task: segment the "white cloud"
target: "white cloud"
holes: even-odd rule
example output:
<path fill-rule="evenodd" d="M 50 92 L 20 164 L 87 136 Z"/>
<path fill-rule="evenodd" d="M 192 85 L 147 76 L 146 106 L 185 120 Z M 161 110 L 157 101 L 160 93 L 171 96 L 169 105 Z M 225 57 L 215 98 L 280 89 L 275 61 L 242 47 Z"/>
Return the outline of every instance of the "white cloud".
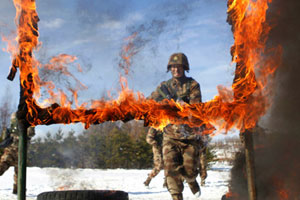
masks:
<path fill-rule="evenodd" d="M 130 22 L 134 23 L 138 21 L 140 21 L 144 19 L 144 15 L 143 14 L 138 12 L 133 12 L 135 13 L 130 13 L 127 18 L 127 21 Z"/>
<path fill-rule="evenodd" d="M 109 31 L 118 30 L 122 28 L 122 23 L 119 21 L 113 20 L 110 20 L 106 21 L 104 23 L 98 24 L 98 26 L 100 29 L 111 30 Z"/>
<path fill-rule="evenodd" d="M 192 25 L 195 26 L 201 26 L 205 25 L 214 26 L 220 26 L 221 24 L 220 25 L 220 20 L 215 18 L 214 19 L 208 18 L 204 19 L 200 19 L 196 22 L 194 22 L 196 23 Z M 224 23 L 225 25 L 225 22 Z"/>
<path fill-rule="evenodd" d="M 65 22 L 64 20 L 60 18 L 55 18 L 57 19 L 46 21 L 41 21 L 40 25 L 47 28 L 52 29 L 60 28 Z"/>
<path fill-rule="evenodd" d="M 118 20 L 112 19 L 108 16 L 103 16 L 104 20 L 102 21 L 104 22 L 98 23 L 97 27 L 100 29 L 102 29 L 110 31 L 116 31 L 120 30 L 125 29 L 126 26 L 134 24 L 138 21 L 142 20 L 143 19 L 143 15 L 141 13 L 135 12 L 134 13 L 130 13 L 125 19 Z"/>
<path fill-rule="evenodd" d="M 91 42 L 93 40 L 91 38 L 87 38 L 85 39 L 81 39 L 75 40 L 71 43 L 74 45 L 81 45 L 82 44 Z"/>

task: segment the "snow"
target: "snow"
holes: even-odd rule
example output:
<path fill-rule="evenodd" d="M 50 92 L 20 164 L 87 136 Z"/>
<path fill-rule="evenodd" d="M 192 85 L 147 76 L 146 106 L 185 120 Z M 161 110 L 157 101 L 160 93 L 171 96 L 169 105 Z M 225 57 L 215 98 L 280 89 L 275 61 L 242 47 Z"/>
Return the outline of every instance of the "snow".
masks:
<path fill-rule="evenodd" d="M 150 170 L 138 170 L 132 169 L 128 170 L 124 169 L 109 169 L 105 170 L 97 169 L 71 169 L 49 168 L 27 167 L 27 200 L 35 200 L 38 194 L 48 191 L 63 190 L 121 190 L 129 193 L 129 200 L 149 200 L 154 199 L 167 200 L 171 199 L 170 195 L 166 188 L 163 188 L 163 184 L 164 176 L 162 171 L 153 179 L 147 188 L 143 184 Z M 230 178 L 230 171 L 231 167 L 230 164 L 218 162 L 213 165 L 208 171 L 208 175 L 205 186 L 201 188 L 201 200 L 220 200 L 223 194 L 225 194 L 228 190 L 228 181 Z M 0 200 L 8 200 L 17 199 L 17 196 L 12 194 L 13 176 L 14 169 L 11 167 L 4 175 L 0 176 Z M 196 199 L 188 187 L 188 186 L 185 182 L 183 194 L 185 200 L 191 200 Z M 200 178 L 198 175 L 197 179 L 200 184 Z"/>

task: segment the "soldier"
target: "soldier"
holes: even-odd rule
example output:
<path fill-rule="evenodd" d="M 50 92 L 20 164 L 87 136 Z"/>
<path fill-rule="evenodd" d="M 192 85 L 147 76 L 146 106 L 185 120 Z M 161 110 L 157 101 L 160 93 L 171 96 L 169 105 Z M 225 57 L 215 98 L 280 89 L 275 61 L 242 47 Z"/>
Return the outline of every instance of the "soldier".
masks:
<path fill-rule="evenodd" d="M 200 188 L 196 180 L 198 174 L 199 154 L 199 144 L 201 137 L 195 132 L 199 131 L 199 128 L 192 128 L 187 125 L 178 125 L 168 124 L 163 131 L 163 155 L 164 169 L 168 190 L 171 195 L 173 200 L 182 200 L 183 183 L 184 179 L 188 184 L 193 194 L 200 197 Z M 187 57 L 182 53 L 174 53 L 170 58 L 167 67 L 167 72 L 171 71 L 172 78 L 167 81 L 162 82 L 150 96 L 149 98 L 159 101 L 166 99 L 173 99 L 176 101 L 184 102 L 189 104 L 201 102 L 200 84 L 192 78 L 186 76 L 184 71 L 189 71 L 189 65 Z"/>
<path fill-rule="evenodd" d="M 0 159 L 0 176 L 4 174 L 5 171 L 9 169 L 10 165 L 14 167 L 14 179 L 13 190 L 13 194 L 17 194 L 17 187 L 18 167 L 18 146 L 19 140 L 18 125 L 18 121 L 16 117 L 16 113 L 11 114 L 10 129 L 5 129 L 5 134 L 10 134 L 10 137 L 5 137 L 8 138 L 12 137 L 12 142 L 9 146 L 4 149 L 4 152 Z M 27 131 L 28 139 L 28 141 L 33 137 L 35 133 L 34 131 L 34 127 L 29 127 Z"/>
<path fill-rule="evenodd" d="M 151 145 L 152 146 L 153 156 L 153 160 L 154 166 L 152 170 L 148 176 L 145 182 L 144 181 L 145 186 L 148 186 L 153 178 L 163 169 L 163 165 L 162 148 L 162 132 L 157 130 L 153 128 L 149 128 L 146 138 L 147 143 Z"/>

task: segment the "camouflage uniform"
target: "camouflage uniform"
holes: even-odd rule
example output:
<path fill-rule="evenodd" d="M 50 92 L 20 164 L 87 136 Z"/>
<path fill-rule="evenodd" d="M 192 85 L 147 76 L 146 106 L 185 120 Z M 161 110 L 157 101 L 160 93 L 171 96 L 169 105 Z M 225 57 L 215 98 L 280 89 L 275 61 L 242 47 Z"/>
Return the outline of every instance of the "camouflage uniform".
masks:
<path fill-rule="evenodd" d="M 168 124 L 163 131 L 163 154 L 164 170 L 167 183 L 167 187 L 174 200 L 179 200 L 183 199 L 182 194 L 183 188 L 183 182 L 185 179 L 194 194 L 201 191 L 195 177 L 198 175 L 199 153 L 199 135 L 196 134 L 198 128 L 192 128 L 187 125 L 178 125 Z M 169 97 L 167 96 L 164 88 L 167 88 L 167 92 L 171 95 L 173 100 L 182 101 L 192 104 L 201 102 L 201 98 L 200 85 L 193 79 L 185 76 L 178 78 L 171 78 L 170 80 L 162 82 L 152 94 L 149 98 L 159 101 Z M 175 59 L 178 54 L 173 54 L 170 59 L 169 63 Z M 184 66 L 185 71 L 189 69 L 188 66 Z"/>
<path fill-rule="evenodd" d="M 143 183 L 147 186 L 149 185 L 152 179 L 153 178 L 163 169 L 163 165 L 162 148 L 162 132 L 157 130 L 153 128 L 150 128 L 148 131 L 146 138 L 147 143 L 151 145 L 152 146 L 153 156 L 153 160 L 154 166 L 152 170 L 148 176 L 147 180 Z"/>
<path fill-rule="evenodd" d="M 18 167 L 18 147 L 19 143 L 18 122 L 14 112 L 11 118 L 11 125 L 10 130 L 9 130 L 13 139 L 13 143 L 9 146 L 5 148 L 3 154 L 0 159 L 0 176 L 4 174 L 7 169 L 8 171 L 9 167 L 14 166 L 14 178 L 13 193 L 16 194 L 17 192 L 17 187 Z M 32 136 L 33 137 L 35 133 L 34 131 L 34 127 L 29 127 L 27 131 L 28 137 L 28 142 Z"/>

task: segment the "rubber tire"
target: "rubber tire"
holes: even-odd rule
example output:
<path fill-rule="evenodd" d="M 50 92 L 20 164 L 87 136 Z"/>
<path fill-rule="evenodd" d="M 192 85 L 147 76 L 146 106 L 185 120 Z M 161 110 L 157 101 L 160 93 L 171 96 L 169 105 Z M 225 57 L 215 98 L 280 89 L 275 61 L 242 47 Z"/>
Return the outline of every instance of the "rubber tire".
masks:
<path fill-rule="evenodd" d="M 57 191 L 45 192 L 41 193 L 37 196 L 37 200 L 128 200 L 128 193 L 124 192 L 125 191 L 111 190 L 67 190 L 65 191 Z"/>

